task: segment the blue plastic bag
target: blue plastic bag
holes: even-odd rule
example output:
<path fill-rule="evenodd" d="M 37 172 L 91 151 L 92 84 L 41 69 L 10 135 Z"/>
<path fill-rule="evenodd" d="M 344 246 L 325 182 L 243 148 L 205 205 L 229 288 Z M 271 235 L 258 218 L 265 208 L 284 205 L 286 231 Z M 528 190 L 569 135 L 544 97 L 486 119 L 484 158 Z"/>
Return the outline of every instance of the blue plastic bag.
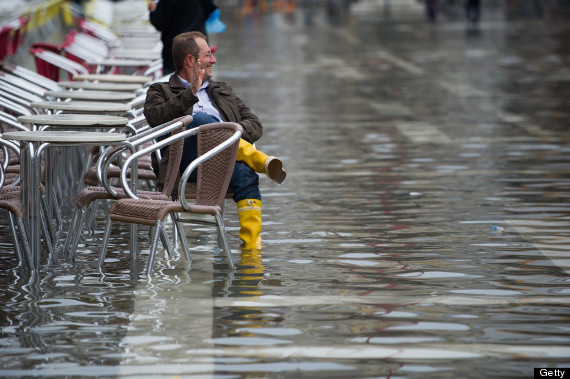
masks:
<path fill-rule="evenodd" d="M 214 33 L 220 33 L 225 31 L 226 27 L 226 26 L 220 19 L 220 13 L 219 9 L 216 9 L 209 15 L 205 25 L 207 34 Z"/>

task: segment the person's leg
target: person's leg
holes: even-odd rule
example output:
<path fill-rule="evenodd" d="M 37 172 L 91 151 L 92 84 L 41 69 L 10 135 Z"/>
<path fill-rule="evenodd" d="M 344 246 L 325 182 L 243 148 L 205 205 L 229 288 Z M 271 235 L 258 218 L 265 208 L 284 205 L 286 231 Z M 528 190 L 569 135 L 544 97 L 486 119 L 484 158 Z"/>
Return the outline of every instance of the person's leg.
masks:
<path fill-rule="evenodd" d="M 474 23 L 478 23 L 480 16 L 480 0 L 472 0 L 473 13 L 474 13 L 473 19 Z"/>
<path fill-rule="evenodd" d="M 437 17 L 437 6 L 436 1 L 438 0 L 425 0 L 426 2 L 426 9 L 427 17 L 430 22 L 435 22 Z"/>
<path fill-rule="evenodd" d="M 479 0 L 467 0 L 466 5 L 466 15 L 467 21 L 472 23 L 473 25 L 477 24 L 477 23 L 479 19 L 479 7 L 480 5 Z"/>
<path fill-rule="evenodd" d="M 185 138 L 181 162 L 180 167 L 180 173 L 183 173 L 186 168 L 193 160 L 197 158 L 197 140 L 195 135 Z M 186 130 L 191 129 L 206 124 L 220 122 L 220 120 L 214 116 L 202 112 L 198 112 L 193 115 L 193 121 L 187 125 Z M 196 182 L 196 171 L 190 177 L 189 182 Z"/>
<path fill-rule="evenodd" d="M 259 178 L 252 168 L 243 162 L 238 161 L 235 165 L 229 187 L 233 194 L 233 200 L 237 203 L 240 228 L 238 235 L 243 242 L 242 247 L 248 249 L 259 249 L 261 246 L 261 194 L 259 188 Z"/>
<path fill-rule="evenodd" d="M 235 165 L 231 180 L 228 188 L 233 192 L 233 200 L 237 203 L 240 226 L 239 236 L 243 242 L 242 247 L 251 249 L 260 248 L 261 244 L 261 194 L 259 188 L 259 177 L 253 169 L 246 163 L 237 161 Z M 197 142 L 194 135 L 185 139 L 181 164 L 180 168 L 181 172 L 197 157 Z M 202 125 L 219 121 L 216 117 L 202 112 L 193 114 L 193 121 L 186 127 L 188 129 Z M 189 181 L 196 181 L 196 172 L 190 177 Z"/>
<path fill-rule="evenodd" d="M 256 149 L 254 145 L 242 139 L 241 138 L 236 160 L 244 162 L 254 170 L 259 173 L 264 173 L 276 183 L 281 184 L 286 177 L 286 173 L 283 169 L 282 161 L 274 156 L 269 156 L 262 152 Z"/>
<path fill-rule="evenodd" d="M 240 138 L 240 143 L 236 160 L 244 162 L 255 171 L 259 173 L 264 173 L 270 178 L 279 184 L 282 183 L 286 176 L 286 172 L 282 169 L 282 161 L 276 157 L 270 156 L 256 149 L 254 145 Z M 191 136 L 186 139 L 184 144 L 183 155 L 180 167 L 181 174 L 189 164 L 197 157 L 196 142 L 196 136 Z M 198 112 L 193 115 L 193 121 L 186 127 L 189 129 L 202 125 L 210 123 L 221 122 L 216 117 L 202 112 Z M 190 179 L 195 182 L 195 173 Z"/>

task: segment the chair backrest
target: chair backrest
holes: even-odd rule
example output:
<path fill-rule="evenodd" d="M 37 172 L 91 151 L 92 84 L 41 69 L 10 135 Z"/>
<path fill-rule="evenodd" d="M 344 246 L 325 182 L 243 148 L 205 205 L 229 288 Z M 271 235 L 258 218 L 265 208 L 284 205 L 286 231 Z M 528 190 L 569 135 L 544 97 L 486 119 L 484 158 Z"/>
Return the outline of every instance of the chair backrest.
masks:
<path fill-rule="evenodd" d="M 0 110 L 0 130 L 2 133 L 8 131 L 29 131 L 30 129 L 17 121 L 17 117 L 13 115 Z"/>
<path fill-rule="evenodd" d="M 18 85 L 17 83 L 23 83 L 25 88 L 28 92 L 32 92 L 40 96 L 44 96 L 45 90 L 61 90 L 61 88 L 56 82 L 45 77 L 33 71 L 18 65 L 12 65 L 5 62 L 0 64 L 0 80 L 3 79 L 11 84 Z M 28 89 L 32 86 L 38 89 Z"/>
<path fill-rule="evenodd" d="M 0 167 L 5 171 L 10 164 L 12 160 L 19 162 L 20 160 L 20 151 L 19 146 L 12 141 L 7 141 L 3 139 L 0 133 L 0 150 L 2 151 L 0 163 Z M 0 189 L 2 186 L 0 184 Z"/>
<path fill-rule="evenodd" d="M 12 31 L 12 27 L 8 26 L 4 26 L 0 28 L 0 60 L 4 60 L 8 54 L 9 53 L 10 39 L 10 34 Z"/>
<path fill-rule="evenodd" d="M 47 89 L 35 84 L 38 82 L 31 79 L 26 79 L 22 78 L 6 73 L 1 72 L 0 75 L 0 81 L 9 85 L 17 87 L 31 93 L 35 95 L 43 98 Z M 44 79 L 49 80 L 48 78 L 44 77 Z"/>
<path fill-rule="evenodd" d="M 22 116 L 22 115 L 26 116 L 34 114 L 29 108 L 5 98 L 0 96 L 0 108 L 10 114 L 16 116 Z"/>
<path fill-rule="evenodd" d="M 116 34 L 112 29 L 101 24 L 88 19 L 84 17 L 82 17 L 77 20 L 77 24 L 80 30 L 85 33 L 89 34 L 100 39 L 104 41 L 111 46 L 117 46 L 120 42 Z"/>
<path fill-rule="evenodd" d="M 105 180 L 107 176 L 105 172 L 107 164 L 113 162 L 117 156 L 126 150 L 127 146 L 130 151 L 135 151 L 130 148 L 142 148 L 135 152 L 131 153 L 122 165 L 121 176 L 121 184 L 123 188 L 130 197 L 137 198 L 130 188 L 132 183 L 127 180 L 128 172 L 134 160 L 142 157 L 148 154 L 153 154 L 158 150 L 165 147 L 174 146 L 176 154 L 181 154 L 182 146 L 176 143 L 178 139 L 182 145 L 185 136 L 197 134 L 197 127 L 186 131 L 186 127 L 192 122 L 192 116 L 188 115 L 176 119 L 158 126 L 141 131 L 135 135 L 127 138 L 126 144 L 121 145 L 118 147 L 105 150 L 100 156 L 97 163 L 97 176 L 109 193 L 115 196 L 115 192 L 108 184 Z M 168 171 L 175 181 L 178 173 L 174 173 L 175 166 L 175 162 L 170 162 L 170 169 L 167 163 L 164 164 L 164 175 Z M 156 184 L 160 191 L 170 197 L 170 193 L 164 192 L 164 186 Z M 176 135 L 181 132 L 185 133 L 181 135 Z M 163 137 L 170 134 L 167 138 Z"/>
<path fill-rule="evenodd" d="M 45 101 L 45 98 L 34 94 L 3 81 L 1 76 L 0 78 L 0 90 L 4 92 L 6 95 L 5 97 L 10 99 L 16 102 L 29 106 L 33 102 Z"/>
<path fill-rule="evenodd" d="M 59 73 L 60 69 L 68 72 L 71 77 L 82 74 L 89 74 L 89 71 L 82 65 L 58 54 L 38 48 L 31 48 L 30 53 L 34 55 L 38 73 L 49 78 L 54 81 L 59 81 Z"/>
<path fill-rule="evenodd" d="M 143 76 L 150 76 L 155 80 L 162 76 L 163 71 L 162 68 L 163 68 L 162 59 L 159 59 L 152 64 L 143 72 Z"/>
<path fill-rule="evenodd" d="M 166 171 L 162 188 L 161 192 L 168 196 L 175 195 L 173 192 L 174 188 L 178 185 L 180 177 L 179 173 L 183 150 L 184 144 L 184 139 L 180 139 L 170 144 L 168 148 L 168 162 L 166 167 Z M 186 127 L 182 127 L 170 133 L 172 136 L 185 130 L 186 130 Z"/>
<path fill-rule="evenodd" d="M 99 55 L 103 57 L 108 57 L 110 53 L 110 50 L 107 44 L 102 40 L 86 33 L 76 31 L 72 29 L 67 35 L 63 47 L 67 45 L 76 45 L 81 46 L 91 51 L 95 54 Z"/>
<path fill-rule="evenodd" d="M 0 85 L 0 97 L 4 100 L 8 100 L 25 108 L 33 112 L 33 108 L 31 106 L 31 102 L 24 99 L 23 98 L 11 93 L 7 90 L 4 87 L 3 89 Z"/>
<path fill-rule="evenodd" d="M 195 201 L 196 205 L 211 206 L 217 206 L 222 207 L 233 171 L 237 155 L 239 143 L 239 136 L 235 138 L 237 132 L 242 130 L 239 124 L 227 122 L 221 122 L 219 123 L 209 124 L 200 126 L 197 137 L 198 161 L 202 158 L 205 160 L 197 166 L 196 200 Z M 236 141 L 228 147 L 218 152 L 214 156 L 212 153 L 218 147 L 234 137 Z"/>
<path fill-rule="evenodd" d="M 64 42 L 60 45 L 65 57 L 86 67 L 89 68 L 89 64 L 86 62 L 103 59 L 109 57 L 109 49 L 103 41 L 97 39 L 91 35 L 73 30 L 71 30 L 66 36 Z"/>

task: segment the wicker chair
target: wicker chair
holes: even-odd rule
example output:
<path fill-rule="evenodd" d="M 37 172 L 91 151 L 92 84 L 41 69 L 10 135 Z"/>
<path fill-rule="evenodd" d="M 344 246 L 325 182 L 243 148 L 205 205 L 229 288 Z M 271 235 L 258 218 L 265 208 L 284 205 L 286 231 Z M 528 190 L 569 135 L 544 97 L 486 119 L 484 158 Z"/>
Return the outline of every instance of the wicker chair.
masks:
<path fill-rule="evenodd" d="M 150 200 L 138 198 L 129 188 L 126 179 L 126 169 L 122 170 L 121 180 L 124 190 L 131 198 L 116 201 L 111 207 L 99 259 L 99 268 L 101 272 L 111 229 L 111 221 L 118 221 L 152 226 L 154 228 L 146 273 L 150 275 L 154 262 L 158 240 L 166 216 L 172 213 L 212 215 L 215 219 L 217 228 L 227 259 L 228 265 L 233 272 L 234 265 L 221 214 L 223 205 L 234 166 L 242 130 L 240 125 L 235 123 L 222 122 L 200 126 L 175 135 L 135 154 L 124 163 L 126 168 L 130 159 L 136 159 L 137 155 L 156 150 L 169 144 L 169 160 L 163 192 L 168 193 L 174 188 L 181 159 L 184 139 L 191 135 L 197 135 L 198 158 L 189 165 L 179 179 L 177 195 L 179 200 Z M 195 203 L 189 204 L 185 195 L 185 187 L 193 170 L 197 170 L 197 186 Z M 182 225 L 183 220 L 175 217 L 175 222 L 186 256 L 190 260 L 189 250 Z"/>
<path fill-rule="evenodd" d="M 19 266 L 23 266 L 26 259 L 33 270 L 34 262 L 32 258 L 31 251 L 24 225 L 23 220 L 25 213 L 24 207 L 19 197 L 11 193 L 7 193 L 1 189 L 0 192 L 0 208 L 9 211 L 9 226 L 14 242 L 14 247 L 19 259 Z"/>
<path fill-rule="evenodd" d="M 73 261 L 81 233 L 83 224 L 89 207 L 99 200 L 115 200 L 129 197 L 122 188 L 111 186 L 108 182 L 108 178 L 119 177 L 120 169 L 114 166 L 109 167 L 117 156 L 121 156 L 124 151 L 129 148 L 133 149 L 145 145 L 156 138 L 165 134 L 184 131 L 187 125 L 192 122 L 192 116 L 185 116 L 140 133 L 127 139 L 127 143 L 121 146 L 108 149 L 99 156 L 96 166 L 88 172 L 85 178 L 85 183 L 89 185 L 82 189 L 76 199 L 76 205 L 63 251 L 68 252 L 68 258 Z M 163 190 L 159 192 L 138 190 L 137 195 L 145 199 L 168 200 L 171 195 Z M 137 169 L 137 178 L 150 180 L 157 178 L 152 170 L 145 170 Z M 133 172 L 129 170 L 128 175 Z"/>
<path fill-rule="evenodd" d="M 19 259 L 19 266 L 23 266 L 26 260 L 30 268 L 34 270 L 35 263 L 32 258 L 31 249 L 24 225 L 23 218 L 25 215 L 25 210 L 21 198 L 21 187 L 17 185 L 17 181 L 12 177 L 7 177 L 5 174 L 4 164 L 0 164 L 0 209 L 6 209 L 9 213 L 9 226 L 14 242 L 14 247 Z M 42 210 L 41 214 L 42 220 L 42 231 L 45 243 L 51 258 L 53 255 L 53 250 L 52 241 L 53 233 L 49 228 L 45 215 L 47 209 L 44 197 L 42 200 Z M 15 145 L 8 141 L 2 140 L 0 135 L 0 145 L 3 151 L 4 159 L 9 159 L 8 150 L 19 158 L 19 148 Z M 45 192 L 42 184 L 42 198 Z"/>
<path fill-rule="evenodd" d="M 86 165 L 81 175 L 85 186 L 98 187 L 98 191 L 103 192 L 101 186 L 100 173 L 97 172 L 98 168 L 97 165 L 102 152 L 103 152 L 99 146 L 90 148 L 87 161 L 91 162 L 92 166 Z M 138 167 L 137 176 L 139 180 L 145 180 L 150 189 L 156 181 L 156 176 L 152 169 L 150 157 L 142 157 L 138 162 Z M 128 122 L 127 127 L 132 135 L 129 140 L 136 139 L 146 135 L 145 133 L 151 129 L 143 115 L 135 117 Z M 83 199 L 80 208 L 89 208 L 89 215 L 86 224 L 89 229 L 92 229 L 97 211 L 98 198 L 94 198 L 84 197 L 85 193 L 83 193 L 81 199 Z M 120 167 L 109 166 L 107 170 L 107 179 L 120 178 Z M 77 225 L 76 233 L 68 234 L 68 239 L 74 237 L 79 237 L 82 223 Z M 67 240 L 65 246 L 67 252 L 70 246 Z M 77 215 L 75 210 L 73 218 L 75 223 Z M 145 143 L 154 143 L 151 140 Z M 112 149 L 108 148 L 108 152 Z"/>

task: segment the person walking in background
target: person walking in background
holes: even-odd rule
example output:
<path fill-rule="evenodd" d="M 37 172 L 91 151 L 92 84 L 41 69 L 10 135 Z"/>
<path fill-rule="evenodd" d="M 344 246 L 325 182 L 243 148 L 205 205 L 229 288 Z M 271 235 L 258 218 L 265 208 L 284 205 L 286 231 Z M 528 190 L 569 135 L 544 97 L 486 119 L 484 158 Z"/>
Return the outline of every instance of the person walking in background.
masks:
<path fill-rule="evenodd" d="M 437 21 L 438 1 L 436 0 L 425 0 L 426 12 L 426 14 L 428 21 L 433 22 Z"/>
<path fill-rule="evenodd" d="M 477 27 L 479 21 L 480 15 L 480 0 L 465 0 L 465 4 L 466 18 L 469 26 L 473 27 Z"/>
<path fill-rule="evenodd" d="M 264 172 L 277 183 L 281 183 L 286 174 L 279 159 L 268 156 L 256 150 L 252 144 L 262 136 L 263 130 L 261 122 L 227 84 L 212 80 L 212 66 L 217 62 L 206 40 L 206 36 L 199 32 L 187 32 L 174 37 L 172 50 L 176 73 L 170 76 L 168 82 L 154 83 L 149 87 L 144 107 L 144 114 L 150 126 L 156 126 L 185 115 L 193 115 L 193 121 L 187 128 L 220 121 L 236 122 L 242 126 L 243 132 L 234 169 L 229 188 L 233 193 L 233 200 L 237 203 L 240 228 L 238 235 L 243 242 L 242 247 L 248 249 L 259 249 L 261 245 L 261 194 L 259 188 L 259 178 L 256 172 Z M 197 155 L 195 137 L 190 137 L 185 140 L 180 171 L 184 171 L 188 165 Z M 169 154 L 162 154 L 162 161 L 156 163 L 160 187 L 161 171 L 165 172 Z"/>
<path fill-rule="evenodd" d="M 150 22 L 157 30 L 161 32 L 163 69 L 164 74 L 173 73 L 176 69 L 172 59 L 172 45 L 174 37 L 181 33 L 191 31 L 198 31 L 206 35 L 206 21 L 208 17 L 217 7 L 211 0 L 151 0 L 148 4 Z"/>

